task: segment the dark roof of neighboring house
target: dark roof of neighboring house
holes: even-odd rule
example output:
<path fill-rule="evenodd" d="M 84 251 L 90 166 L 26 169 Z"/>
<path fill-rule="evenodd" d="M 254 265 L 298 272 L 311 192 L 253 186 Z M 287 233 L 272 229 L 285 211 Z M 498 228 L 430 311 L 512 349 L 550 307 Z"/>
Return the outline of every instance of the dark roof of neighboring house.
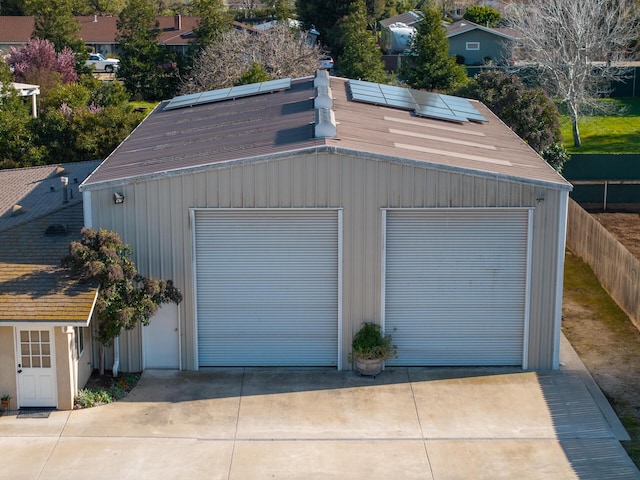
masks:
<path fill-rule="evenodd" d="M 451 23 L 446 26 L 446 37 L 448 38 L 468 32 L 475 30 L 479 30 L 511 40 L 516 39 L 516 34 L 514 30 L 506 28 L 491 28 L 482 26 L 466 20 L 461 20 Z"/>
<path fill-rule="evenodd" d="M 81 203 L 82 199 L 78 189 L 80 183 L 99 165 L 100 161 L 69 163 L 27 168 L 4 170 L 0 170 L 0 233 L 17 225 L 28 222 L 70 205 Z M 67 197 L 69 201 L 67 204 L 63 203 L 63 195 L 61 177 L 68 177 Z"/>
<path fill-rule="evenodd" d="M 164 111 L 166 103 L 160 104 L 80 187 L 89 191 L 93 186 L 120 185 L 142 178 L 176 175 L 236 162 L 259 161 L 305 153 L 335 152 L 408 163 L 420 163 L 438 168 L 537 184 L 552 185 L 562 189 L 571 189 L 570 185 L 480 102 L 472 103 L 489 122 L 459 124 L 415 116 L 413 112 L 351 101 L 347 78 L 330 77 L 337 134 L 332 138 L 314 138 L 314 96 L 313 77 L 292 80 L 290 89 L 218 102 Z"/>
<path fill-rule="evenodd" d="M 78 184 L 101 162 L 83 162 L 79 163 L 0 171 L 0 239 L 0 324 L 22 324 L 34 322 L 51 325 L 87 325 L 93 309 L 97 292 L 96 286 L 75 280 L 60 265 L 61 258 L 68 253 L 69 243 L 80 238 L 80 231 L 83 225 L 83 213 L 82 198 L 78 191 Z M 63 169 L 71 179 L 67 192 L 68 203 L 63 203 L 59 169 Z M 11 215 L 16 204 L 24 204 L 23 214 Z"/>
<path fill-rule="evenodd" d="M 422 18 L 422 14 L 420 12 L 410 11 L 385 19 L 384 19 L 379 22 L 382 26 L 387 27 L 395 23 L 402 23 L 411 26 L 416 23 L 420 22 Z"/>
<path fill-rule="evenodd" d="M 80 25 L 80 36 L 85 43 L 108 44 L 116 43 L 118 16 L 80 16 L 76 18 Z M 177 19 L 173 16 L 159 16 L 157 19 L 161 32 L 157 43 L 171 45 L 183 45 L 188 43 L 194 38 L 193 31 L 197 26 L 200 17 L 182 16 Z M 34 16 L 0 16 L 0 44 L 24 44 L 29 42 L 31 34 L 34 29 Z M 252 29 L 235 21 L 234 27 Z"/>

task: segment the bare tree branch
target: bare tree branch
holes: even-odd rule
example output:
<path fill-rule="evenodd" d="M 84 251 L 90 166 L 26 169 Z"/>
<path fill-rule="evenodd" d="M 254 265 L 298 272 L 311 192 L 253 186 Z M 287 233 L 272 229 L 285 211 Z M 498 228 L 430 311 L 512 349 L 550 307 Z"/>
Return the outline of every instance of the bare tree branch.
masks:
<path fill-rule="evenodd" d="M 520 46 L 516 52 L 520 65 L 536 68 L 542 86 L 550 96 L 560 100 L 565 104 L 572 119 L 574 143 L 577 147 L 581 144 L 578 127 L 578 119 L 595 98 L 604 96 L 610 92 L 611 82 L 627 79 L 628 69 L 622 64 L 632 53 L 629 47 L 637 37 L 636 20 L 632 0 L 582 0 L 578 1 L 556 0 L 533 0 L 526 3 L 513 3 L 507 14 L 507 19 L 519 38 Z"/>
<path fill-rule="evenodd" d="M 195 60 L 192 75 L 182 86 L 181 93 L 193 93 L 232 86 L 251 67 L 254 62 L 258 64 L 274 79 L 291 77 L 295 78 L 312 75 L 318 67 L 318 59 L 322 53 L 318 47 L 308 42 L 304 33 L 293 31 L 285 25 L 280 24 L 264 32 L 250 34 L 245 31 L 235 31 L 225 32 L 220 39 L 204 49 Z"/>

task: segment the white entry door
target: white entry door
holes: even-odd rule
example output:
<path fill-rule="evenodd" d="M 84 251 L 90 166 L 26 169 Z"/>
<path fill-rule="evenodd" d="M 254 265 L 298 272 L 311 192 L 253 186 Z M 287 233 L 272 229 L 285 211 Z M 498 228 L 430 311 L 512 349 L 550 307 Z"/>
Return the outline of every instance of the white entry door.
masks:
<path fill-rule="evenodd" d="M 17 329 L 16 337 L 18 358 L 18 401 L 20 407 L 57 407 L 57 389 L 55 367 L 55 349 L 54 332 L 52 328 L 42 329 Z"/>
<path fill-rule="evenodd" d="M 150 320 L 149 325 L 143 327 L 143 343 L 144 369 L 180 369 L 179 332 L 179 320 L 178 305 L 171 303 L 167 303 L 162 305 L 157 312 Z"/>

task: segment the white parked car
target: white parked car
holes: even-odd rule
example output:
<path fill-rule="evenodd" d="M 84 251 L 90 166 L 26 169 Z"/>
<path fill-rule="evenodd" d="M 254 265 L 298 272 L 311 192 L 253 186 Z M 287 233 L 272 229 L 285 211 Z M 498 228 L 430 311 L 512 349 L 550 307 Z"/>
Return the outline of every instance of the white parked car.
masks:
<path fill-rule="evenodd" d="M 96 53 L 92 53 L 86 63 L 89 66 L 93 66 L 96 71 L 102 72 L 113 73 L 118 67 L 119 63 L 119 59 L 105 58 L 102 54 Z"/>
<path fill-rule="evenodd" d="M 334 66 L 334 61 L 332 57 L 328 55 L 324 55 L 320 57 L 319 62 L 319 68 L 322 69 L 332 69 Z"/>

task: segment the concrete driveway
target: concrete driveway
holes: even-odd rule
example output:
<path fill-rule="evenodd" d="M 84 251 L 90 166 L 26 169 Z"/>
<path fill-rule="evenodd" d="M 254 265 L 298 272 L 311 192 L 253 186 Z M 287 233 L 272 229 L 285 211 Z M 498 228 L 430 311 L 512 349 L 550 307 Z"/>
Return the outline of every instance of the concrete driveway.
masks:
<path fill-rule="evenodd" d="M 619 443 L 627 434 L 567 342 L 562 347 L 563 368 L 556 372 L 535 373 L 503 368 L 391 368 L 374 379 L 328 369 L 306 370 L 278 369 L 207 369 L 197 372 L 146 371 L 135 389 L 125 399 L 111 405 L 70 412 L 52 412 L 48 418 L 19 418 L 14 414 L 0 418 L 0 478 L 5 479 L 233 479 L 438 479 L 639 479 L 639 473 Z"/>

